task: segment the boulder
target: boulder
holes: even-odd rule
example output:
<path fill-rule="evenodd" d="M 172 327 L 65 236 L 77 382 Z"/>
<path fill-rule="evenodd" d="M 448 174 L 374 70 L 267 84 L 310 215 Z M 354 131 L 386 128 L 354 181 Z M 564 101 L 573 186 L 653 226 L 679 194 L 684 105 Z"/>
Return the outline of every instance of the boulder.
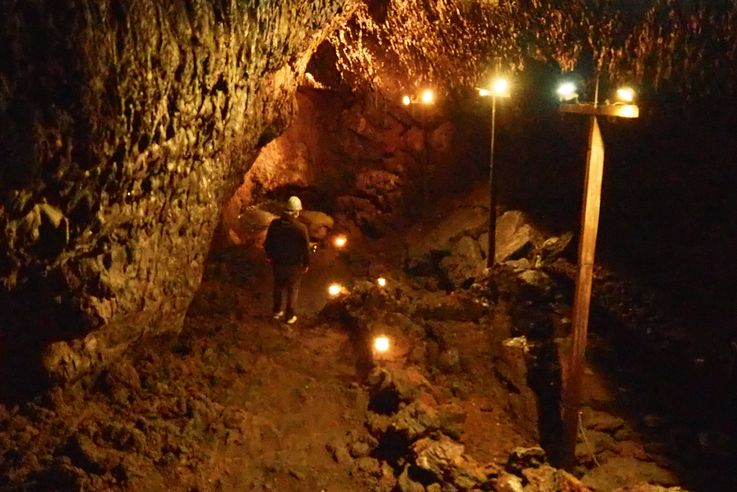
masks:
<path fill-rule="evenodd" d="M 526 483 L 525 490 L 531 492 L 539 492 L 556 491 L 561 490 L 558 486 L 558 470 L 547 464 L 542 464 L 532 468 L 527 468 L 521 471 L 524 480 Z"/>
<path fill-rule="evenodd" d="M 648 484 L 669 487 L 679 483 L 678 477 L 673 472 L 662 467 L 653 462 L 644 462 L 633 458 L 613 457 L 583 476 L 582 480 L 583 484 L 595 490 L 614 490 L 618 488 L 630 487 L 640 484 Z"/>
<path fill-rule="evenodd" d="M 544 293 L 549 293 L 553 287 L 553 283 L 550 277 L 545 273 L 539 270 L 534 270 L 530 269 L 522 272 L 518 275 L 518 278 L 527 285 L 536 289 Z"/>
<path fill-rule="evenodd" d="M 460 355 L 457 349 L 453 348 L 444 350 L 440 354 L 438 360 L 438 365 L 440 369 L 444 372 L 449 373 L 457 373 L 462 370 L 460 358 Z"/>
<path fill-rule="evenodd" d="M 311 239 L 323 239 L 328 235 L 329 231 L 333 229 L 334 225 L 334 219 L 329 215 L 319 211 L 305 210 L 299 215 L 299 219 L 305 224 L 308 230 Z"/>
<path fill-rule="evenodd" d="M 420 483 L 413 480 L 410 476 L 410 465 L 406 465 L 404 469 L 398 478 L 397 487 L 400 492 L 425 492 L 425 487 Z"/>
<path fill-rule="evenodd" d="M 506 466 L 506 470 L 519 476 L 525 468 L 535 468 L 541 466 L 547 462 L 547 456 L 545 451 L 540 447 L 517 447 L 512 450 L 508 459 Z"/>
<path fill-rule="evenodd" d="M 530 349 L 526 337 L 521 336 L 504 340 L 501 345 L 498 358 L 495 367 L 497 374 L 506 382 L 519 391 L 527 387 L 527 363 Z"/>
<path fill-rule="evenodd" d="M 567 232 L 560 236 L 547 238 L 542 244 L 539 249 L 539 254 L 542 260 L 546 262 L 551 262 L 553 261 L 567 252 L 573 238 L 573 233 Z"/>
<path fill-rule="evenodd" d="M 621 418 L 606 412 L 595 410 L 589 407 L 582 407 L 582 421 L 585 428 L 610 434 L 613 434 L 625 425 L 625 421 Z"/>
<path fill-rule="evenodd" d="M 536 243 L 540 242 L 542 237 L 540 233 L 533 228 L 528 222 L 524 214 L 520 211 L 512 210 L 504 213 L 498 218 L 496 226 L 495 253 L 495 262 L 500 263 L 510 259 L 515 259 L 524 256 Z"/>
<path fill-rule="evenodd" d="M 372 201 L 366 198 L 348 195 L 344 195 L 339 197 L 337 201 L 339 210 L 348 218 L 353 220 L 363 233 L 373 237 L 379 237 L 383 235 L 389 222 L 390 217 L 382 212 Z"/>
<path fill-rule="evenodd" d="M 479 244 L 472 238 L 468 236 L 464 236 L 452 245 L 449 255 L 442 259 L 440 265 L 449 281 L 457 288 L 473 280 L 483 272 L 485 265 Z"/>
<path fill-rule="evenodd" d="M 256 232 L 268 228 L 271 221 L 278 217 L 277 215 L 256 206 L 249 206 L 242 210 L 238 217 L 240 229 L 244 232 L 249 233 Z"/>
<path fill-rule="evenodd" d="M 405 433 L 412 442 L 429 431 L 439 429 L 440 425 L 440 420 L 437 409 L 432 405 L 424 401 L 415 400 L 400 410 L 395 416 L 392 422 L 391 427 L 396 430 Z"/>
<path fill-rule="evenodd" d="M 488 211 L 480 207 L 458 207 L 452 211 L 438 222 L 432 225 L 422 224 L 412 228 L 407 235 L 407 252 L 410 259 L 428 255 L 433 252 L 451 252 L 452 241 L 466 235 L 474 236 L 479 234 L 488 221 Z"/>
<path fill-rule="evenodd" d="M 431 393 L 433 387 L 417 367 L 410 366 L 405 368 L 395 367 L 380 367 L 374 368 L 368 376 L 367 382 L 371 387 L 372 396 L 381 393 L 392 393 L 398 400 L 408 402 L 414 400 L 423 392 Z"/>
<path fill-rule="evenodd" d="M 538 413 L 537 396 L 528 384 L 528 365 L 530 348 L 525 337 L 521 336 L 504 340 L 501 344 L 498 356 L 495 362 L 495 370 L 498 377 L 504 382 L 515 390 L 509 392 L 509 401 L 512 413 L 532 428 L 536 429 L 539 417 Z"/>
<path fill-rule="evenodd" d="M 507 473 L 503 473 L 495 482 L 495 492 L 524 492 L 524 488 L 523 486 L 521 477 Z"/>
<path fill-rule="evenodd" d="M 433 474 L 440 481 L 449 474 L 450 470 L 463 462 L 463 454 L 465 449 L 463 445 L 442 435 L 439 441 L 429 438 L 422 439 L 414 443 L 412 449 L 416 457 L 416 463 L 418 467 Z"/>
<path fill-rule="evenodd" d="M 416 457 L 415 462 L 418 467 L 434 476 L 437 480 L 450 482 L 463 490 L 469 490 L 486 483 L 487 479 L 482 467 L 471 458 L 464 456 L 464 446 L 442 435 L 438 440 L 427 438 L 416 441 L 412 447 L 413 452 Z"/>

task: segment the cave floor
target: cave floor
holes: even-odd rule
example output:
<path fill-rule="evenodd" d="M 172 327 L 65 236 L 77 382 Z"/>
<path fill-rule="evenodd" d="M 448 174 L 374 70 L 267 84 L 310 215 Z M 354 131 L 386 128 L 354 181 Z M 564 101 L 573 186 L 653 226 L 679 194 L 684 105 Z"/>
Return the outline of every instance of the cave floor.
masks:
<path fill-rule="evenodd" d="M 328 301 L 326 286 L 336 280 L 349 284 L 378 270 L 387 272 L 389 278 L 404 279 L 396 244 L 389 239 L 337 253 L 329 248 L 319 250 L 301 288 L 299 321 L 291 328 L 270 318 L 270 271 L 259 249 L 237 248 L 224 250 L 211 255 L 201 288 L 192 303 L 181 336 L 174 342 L 148 347 L 134 358 L 117 363 L 98 378 L 64 389 L 56 389 L 26 404 L 0 407 L 0 481 L 0 490 L 157 490 L 396 491 L 398 470 L 375 453 L 377 442 L 366 427 L 370 396 L 350 329 L 321 312 Z M 591 342 L 593 364 L 586 371 L 583 419 L 588 434 L 577 450 L 580 475 L 589 474 L 588 484 L 596 490 L 641 490 L 627 487 L 648 482 L 666 486 L 679 485 L 678 466 L 664 456 L 687 437 L 669 434 L 668 422 L 659 414 L 649 414 L 644 401 L 616 373 L 626 347 L 613 354 L 611 344 L 594 331 Z M 513 448 L 535 446 L 539 440 L 537 424 L 523 416 L 519 404 L 491 368 L 494 345 L 500 343 L 488 326 L 503 323 L 499 305 L 493 317 L 483 316 L 476 322 L 458 320 L 444 323 L 445 337 L 462 356 L 463 370 L 426 370 L 438 400 L 461 405 L 465 418 L 458 438 L 467 453 L 491 474 L 501 473 Z M 650 435 L 643 437 L 642 426 L 626 422 L 643 422 Z M 427 295 L 420 287 L 412 295 Z M 594 313 L 599 325 L 604 316 Z"/>

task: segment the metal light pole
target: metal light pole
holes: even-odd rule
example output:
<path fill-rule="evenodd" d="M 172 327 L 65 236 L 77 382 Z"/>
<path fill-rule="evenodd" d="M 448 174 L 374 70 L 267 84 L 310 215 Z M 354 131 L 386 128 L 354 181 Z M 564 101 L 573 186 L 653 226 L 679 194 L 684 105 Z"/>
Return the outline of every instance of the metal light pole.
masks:
<path fill-rule="evenodd" d="M 422 158 L 422 190 L 423 210 L 427 211 L 429 207 L 429 186 L 430 172 L 428 144 L 429 146 L 426 124 L 427 117 L 424 109 L 420 113 L 419 123 L 422 130 L 423 146 L 421 160 Z M 423 108 L 427 108 L 435 102 L 435 97 L 434 92 L 430 89 L 424 89 L 418 97 L 413 98 L 408 95 L 403 96 L 402 105 L 413 107 L 418 103 Z M 414 120 L 415 114 L 413 110 L 411 114 Z"/>
<path fill-rule="evenodd" d="M 486 266 L 490 269 L 494 266 L 495 254 L 496 216 L 496 204 L 497 198 L 496 187 L 494 177 L 495 134 L 496 102 L 498 97 L 509 97 L 509 85 L 506 79 L 502 78 L 497 78 L 493 83 L 490 89 L 478 89 L 480 95 L 486 97 L 490 96 L 492 101 L 491 124 L 490 147 L 489 172 L 489 191 L 490 195 L 489 208 L 488 249 Z"/>
<path fill-rule="evenodd" d="M 604 160 L 604 145 L 596 116 L 609 116 L 627 118 L 638 118 L 640 109 L 635 104 L 598 104 L 598 80 L 597 82 L 596 97 L 594 103 L 561 103 L 560 112 L 589 115 L 590 122 L 586 169 L 581 217 L 581 227 L 579 243 L 578 268 L 575 290 L 572 320 L 572 345 L 565 382 L 565 388 L 563 398 L 563 420 L 564 434 L 563 465 L 570 469 L 575 463 L 575 447 L 577 438 L 579 409 L 582 396 L 582 388 L 593 272 L 600 207 Z M 576 98 L 572 84 L 558 90 L 561 96 L 571 99 Z M 619 97 L 628 103 L 632 101 L 633 95 L 631 88 L 626 96 L 621 88 L 618 92 Z"/>

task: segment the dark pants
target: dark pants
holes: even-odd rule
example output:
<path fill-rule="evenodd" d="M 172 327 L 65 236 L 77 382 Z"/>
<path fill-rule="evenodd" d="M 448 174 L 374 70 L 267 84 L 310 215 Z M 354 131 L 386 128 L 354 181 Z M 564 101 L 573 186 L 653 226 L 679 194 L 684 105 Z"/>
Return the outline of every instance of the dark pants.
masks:
<path fill-rule="evenodd" d="M 273 312 L 277 314 L 281 309 L 283 295 L 286 291 L 286 307 L 285 314 L 287 320 L 295 314 L 294 309 L 296 305 L 299 289 L 300 281 L 305 268 L 300 265 L 273 264 L 273 271 L 274 288 L 273 293 Z"/>

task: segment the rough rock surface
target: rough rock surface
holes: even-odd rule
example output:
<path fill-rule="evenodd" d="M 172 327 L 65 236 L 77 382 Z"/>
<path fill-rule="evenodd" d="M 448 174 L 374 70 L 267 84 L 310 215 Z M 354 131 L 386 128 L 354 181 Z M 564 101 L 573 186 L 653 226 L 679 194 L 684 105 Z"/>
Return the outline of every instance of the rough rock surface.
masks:
<path fill-rule="evenodd" d="M 204 261 L 222 206 L 255 158 L 256 151 L 281 132 L 291 112 L 294 91 L 313 51 L 342 15 L 355 5 L 349 0 L 249 4 L 215 1 L 153 3 L 141 0 L 38 3 L 21 8 L 18 2 L 2 0 L 1 43 L 6 47 L 0 66 L 0 125 L 3 129 L 0 151 L 7 158 L 0 181 L 0 311 L 18 313 L 13 322 L 3 326 L 9 340 L 23 348 L 47 346 L 42 360 L 47 377 L 65 382 L 105 362 L 144 336 L 179 331 L 183 316 L 201 279 Z"/>

